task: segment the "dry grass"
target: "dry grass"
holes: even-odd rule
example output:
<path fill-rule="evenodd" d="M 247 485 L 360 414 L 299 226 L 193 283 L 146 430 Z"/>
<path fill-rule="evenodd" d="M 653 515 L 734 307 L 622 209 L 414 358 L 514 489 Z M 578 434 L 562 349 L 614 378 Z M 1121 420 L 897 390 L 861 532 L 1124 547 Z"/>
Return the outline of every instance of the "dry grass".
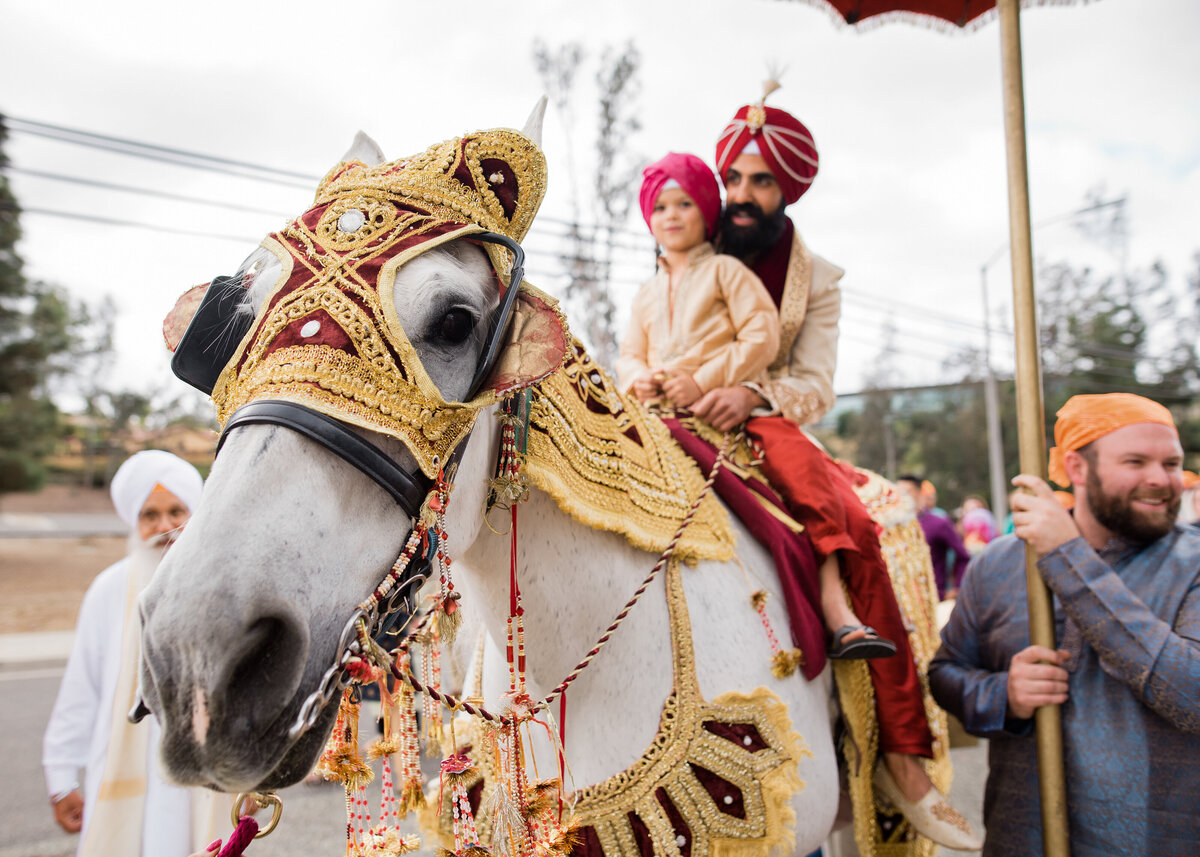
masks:
<path fill-rule="evenodd" d="M 125 554 L 125 537 L 90 537 L 83 538 L 0 538 L 0 633 L 73 630 L 84 592 L 98 573 Z M 8 494 L 0 498 L 0 511 L 12 514 L 32 515 L 58 513 L 95 513 L 112 512 L 112 504 L 107 491 L 53 485 L 35 494 Z"/>
<path fill-rule="evenodd" d="M 96 574 L 125 555 L 126 540 L 122 536 L 61 539 L 0 539 L 0 633 L 11 633 L 73 629 L 84 593 Z"/>

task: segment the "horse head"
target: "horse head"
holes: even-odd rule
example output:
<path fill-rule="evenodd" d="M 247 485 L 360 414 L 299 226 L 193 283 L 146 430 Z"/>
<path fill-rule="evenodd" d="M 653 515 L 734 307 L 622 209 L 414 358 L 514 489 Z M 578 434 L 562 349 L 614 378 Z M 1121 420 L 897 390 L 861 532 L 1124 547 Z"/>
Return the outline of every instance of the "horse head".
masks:
<path fill-rule="evenodd" d="M 346 621 L 389 572 L 412 529 L 413 503 L 445 469 L 486 407 L 557 369 L 568 339 L 555 303 L 519 279 L 520 244 L 545 193 L 545 162 L 536 141 L 542 120 L 540 104 L 524 133 L 501 129 L 444 141 L 413 157 L 385 163 L 377 145 L 361 134 L 343 160 L 321 180 L 314 206 L 265 240 L 234 277 L 210 284 L 197 311 L 196 293 L 183 301 L 165 329 L 181 327 L 179 316 L 196 315 L 175 357 L 212 363 L 212 395 L 225 433 L 200 506 L 142 597 L 143 635 L 142 699 L 163 725 L 162 760 L 176 781 L 232 791 L 279 787 L 299 780 L 312 768 L 333 724 L 340 686 L 335 662 Z M 364 475 L 372 460 L 393 476 Z M 294 728 L 304 710 L 311 712 L 304 729 Z M 222 321 L 211 329 L 213 310 Z"/>

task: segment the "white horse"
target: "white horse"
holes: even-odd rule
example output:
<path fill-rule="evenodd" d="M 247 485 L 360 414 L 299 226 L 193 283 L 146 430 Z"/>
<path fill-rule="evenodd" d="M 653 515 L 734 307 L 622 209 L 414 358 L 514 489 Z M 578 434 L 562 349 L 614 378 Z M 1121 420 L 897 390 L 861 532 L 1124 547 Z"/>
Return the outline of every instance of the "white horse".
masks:
<path fill-rule="evenodd" d="M 164 725 L 163 761 L 175 780 L 231 792 L 280 787 L 296 782 L 310 771 L 332 727 L 337 698 L 325 705 L 311 731 L 292 739 L 288 729 L 332 662 L 345 620 L 387 573 L 413 525 L 383 489 L 348 464 L 286 427 L 254 425 L 230 432 L 211 471 L 202 502 L 143 597 L 143 699 Z M 747 573 L 772 595 L 766 606 L 772 625 L 786 634 L 787 621 L 771 558 L 734 519 L 738 563 L 706 561 L 681 571 L 691 624 L 700 696 L 709 702 L 722 694 L 768 688 L 785 704 L 793 728 L 809 751 L 796 759 L 803 786 L 792 796 L 796 853 L 807 854 L 824 841 L 834 822 L 839 792 L 831 725 L 830 676 L 775 678 L 761 618 L 750 605 Z M 535 490 L 519 508 L 519 571 L 525 612 L 528 693 L 537 700 L 551 690 L 589 650 L 658 557 L 633 547 L 619 535 L 587 528 L 561 511 L 552 498 Z M 653 742 L 673 679 L 666 596 L 659 577 L 609 643 L 567 692 L 566 745 L 569 790 L 596 784 L 633 766 Z M 486 257 L 477 247 L 457 242 L 426 253 L 399 269 L 392 306 L 430 378 L 448 402 L 466 397 L 496 293 Z M 486 633 L 485 706 L 498 711 L 508 684 L 503 656 L 508 612 L 508 539 L 485 527 L 481 513 L 496 459 L 499 431 L 491 408 L 477 419 L 457 473 L 445 523 L 462 609 Z M 414 457 L 398 440 L 362 431 L 398 463 L 415 471 Z M 373 144 L 360 141 L 345 160 L 382 160 Z M 534 739 L 539 762 L 550 769 L 554 757 L 545 740 Z M 256 288 L 246 295 L 255 312 L 266 295 Z M 473 333 L 461 338 L 465 318 Z"/>

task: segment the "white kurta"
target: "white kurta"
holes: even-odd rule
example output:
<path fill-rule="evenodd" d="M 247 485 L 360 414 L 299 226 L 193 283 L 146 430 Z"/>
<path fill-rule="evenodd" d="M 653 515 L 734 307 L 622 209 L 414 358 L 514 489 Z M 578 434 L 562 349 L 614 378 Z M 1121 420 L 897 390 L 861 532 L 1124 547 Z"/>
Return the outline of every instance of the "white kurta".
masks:
<path fill-rule="evenodd" d="M 116 686 L 118 681 L 129 561 L 125 558 L 101 572 L 89 587 L 81 606 L 73 645 L 58 696 L 44 737 L 43 762 L 48 791 L 52 795 L 70 787 L 79 777 L 80 768 L 85 768 L 83 832 L 79 840 L 82 848 L 105 764 Z M 145 806 L 141 854 L 145 857 L 185 857 L 195 850 L 191 834 L 190 790 L 165 783 L 159 772 L 158 751 L 161 729 L 151 714 L 137 728 L 145 730 L 148 739 Z"/>

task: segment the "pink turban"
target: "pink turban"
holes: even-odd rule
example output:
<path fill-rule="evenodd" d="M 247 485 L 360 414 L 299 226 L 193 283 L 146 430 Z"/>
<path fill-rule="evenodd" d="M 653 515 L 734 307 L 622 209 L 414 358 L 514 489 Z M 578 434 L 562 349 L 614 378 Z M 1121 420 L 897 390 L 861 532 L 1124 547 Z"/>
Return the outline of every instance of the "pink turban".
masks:
<path fill-rule="evenodd" d="M 724 176 L 732 163 L 753 140 L 779 184 L 786 204 L 794 203 L 808 190 L 818 171 L 818 155 L 812 136 L 806 127 L 787 112 L 774 107 L 758 104 L 742 106 L 722 133 L 716 147 L 716 163 L 719 174 Z"/>
<path fill-rule="evenodd" d="M 706 227 L 706 238 L 712 237 L 716 230 L 721 210 L 720 189 L 715 175 L 699 157 L 691 154 L 669 153 L 667 156 L 645 168 L 639 198 L 640 207 L 648 227 L 657 200 L 667 182 L 673 180 L 695 201 L 705 221 Z"/>

